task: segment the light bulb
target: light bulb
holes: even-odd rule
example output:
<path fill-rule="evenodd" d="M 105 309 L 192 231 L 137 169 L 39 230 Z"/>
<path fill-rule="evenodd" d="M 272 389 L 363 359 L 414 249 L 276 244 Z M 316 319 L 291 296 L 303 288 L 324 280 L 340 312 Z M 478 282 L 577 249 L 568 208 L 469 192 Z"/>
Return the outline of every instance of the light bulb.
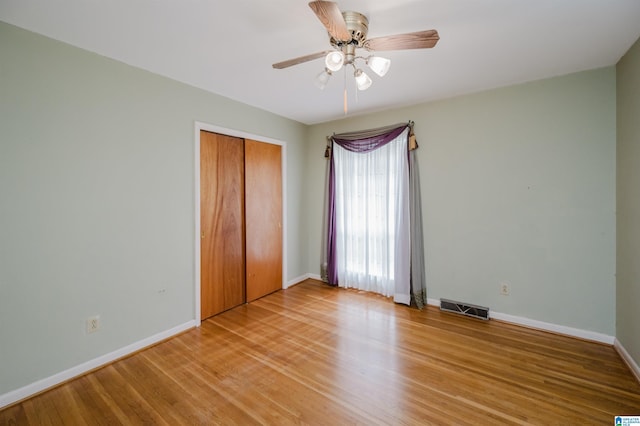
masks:
<path fill-rule="evenodd" d="M 329 70 L 333 72 L 337 71 L 341 69 L 344 63 L 344 54 L 340 51 L 333 51 L 326 55 L 325 62 L 326 66 Z"/>
<path fill-rule="evenodd" d="M 388 71 L 390 67 L 390 60 L 386 58 L 376 56 L 372 56 L 367 59 L 367 63 L 371 70 L 373 70 L 377 75 L 381 77 L 385 75 Z"/>
<path fill-rule="evenodd" d="M 357 88 L 362 91 L 367 89 L 372 85 L 372 81 L 370 77 L 360 69 L 357 69 L 354 74 L 355 79 L 357 84 Z"/>

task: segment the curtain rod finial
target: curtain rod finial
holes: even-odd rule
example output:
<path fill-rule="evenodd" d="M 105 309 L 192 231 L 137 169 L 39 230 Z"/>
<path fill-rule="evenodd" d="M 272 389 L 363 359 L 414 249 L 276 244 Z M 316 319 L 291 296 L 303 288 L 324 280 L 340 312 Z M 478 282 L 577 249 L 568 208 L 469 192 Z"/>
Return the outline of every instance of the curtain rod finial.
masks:
<path fill-rule="evenodd" d="M 411 119 L 409 122 L 410 133 L 409 131 L 409 150 L 414 150 L 418 148 L 419 147 L 417 141 L 414 131 L 414 124 L 415 124 Z"/>
<path fill-rule="evenodd" d="M 331 156 L 331 150 L 332 140 L 332 136 L 326 136 L 326 141 L 327 143 L 324 154 L 324 158 L 325 158 L 329 159 Z"/>

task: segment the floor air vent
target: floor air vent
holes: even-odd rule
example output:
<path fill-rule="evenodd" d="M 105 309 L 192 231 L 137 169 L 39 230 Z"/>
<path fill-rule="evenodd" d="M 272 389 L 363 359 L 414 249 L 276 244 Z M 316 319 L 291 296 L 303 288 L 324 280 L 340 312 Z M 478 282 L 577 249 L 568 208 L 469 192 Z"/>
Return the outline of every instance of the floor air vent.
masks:
<path fill-rule="evenodd" d="M 440 301 L 440 306 L 441 310 L 456 313 L 462 314 L 468 316 L 485 320 L 489 320 L 489 308 L 455 301 L 441 298 Z"/>

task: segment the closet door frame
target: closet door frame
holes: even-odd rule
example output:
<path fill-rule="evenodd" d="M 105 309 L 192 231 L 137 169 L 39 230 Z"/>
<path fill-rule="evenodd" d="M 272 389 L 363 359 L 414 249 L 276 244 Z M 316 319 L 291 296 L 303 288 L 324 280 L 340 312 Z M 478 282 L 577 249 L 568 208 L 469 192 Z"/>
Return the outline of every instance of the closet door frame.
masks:
<path fill-rule="evenodd" d="M 194 244 L 195 256 L 194 311 L 196 326 L 200 326 L 201 320 L 201 251 L 200 192 L 200 131 L 206 131 L 246 139 L 251 139 L 260 142 L 273 144 L 281 146 L 282 176 L 282 246 L 283 253 L 282 260 L 282 289 L 286 288 L 287 231 L 286 188 L 286 143 L 282 141 L 234 129 L 231 129 L 196 121 L 195 124 L 195 136 L 194 163 L 195 177 L 194 175 L 195 189 L 194 195 L 195 203 L 195 215 Z"/>

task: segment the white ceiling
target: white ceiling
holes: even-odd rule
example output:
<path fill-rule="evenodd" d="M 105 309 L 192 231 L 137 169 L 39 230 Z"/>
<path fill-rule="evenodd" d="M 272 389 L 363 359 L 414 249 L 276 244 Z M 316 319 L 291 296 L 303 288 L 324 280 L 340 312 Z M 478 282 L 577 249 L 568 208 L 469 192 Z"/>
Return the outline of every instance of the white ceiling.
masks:
<path fill-rule="evenodd" d="M 321 59 L 281 70 L 274 70 L 270 64 L 329 49 L 327 32 L 304 0 L 0 0 L 0 20 L 150 71 L 307 124 L 343 118 L 343 72 L 335 76 L 323 92 L 316 88 L 312 80 L 324 67 Z M 355 10 L 369 17 L 369 38 L 436 28 L 440 35 L 440 42 L 432 49 L 384 52 L 393 61 L 389 72 L 383 79 L 372 74 L 374 86 L 356 96 L 352 77 L 347 78 L 350 115 L 402 106 L 615 64 L 640 35 L 640 0 L 340 0 L 340 10 Z"/>

